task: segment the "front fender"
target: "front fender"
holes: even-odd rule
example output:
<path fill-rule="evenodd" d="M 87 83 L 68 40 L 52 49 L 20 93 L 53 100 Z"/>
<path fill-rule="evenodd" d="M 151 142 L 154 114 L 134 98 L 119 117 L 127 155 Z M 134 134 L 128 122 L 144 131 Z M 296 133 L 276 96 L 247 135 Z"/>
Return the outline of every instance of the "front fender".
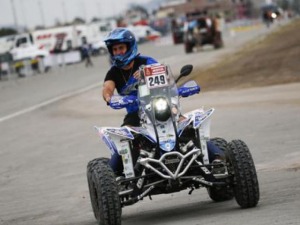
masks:
<path fill-rule="evenodd" d="M 198 128 L 208 120 L 213 113 L 215 109 L 214 108 L 208 109 L 210 110 L 205 111 L 202 109 L 197 109 L 192 111 L 185 114 L 183 115 L 187 118 L 188 118 L 193 121 L 193 128 L 196 129 Z"/>
<path fill-rule="evenodd" d="M 122 127 L 99 127 L 95 126 L 96 131 L 97 129 L 98 134 L 103 141 L 108 147 L 111 153 L 114 154 L 120 154 L 120 151 L 124 150 L 124 144 L 122 144 L 123 140 L 127 140 L 126 139 L 130 140 L 134 139 L 134 137 L 131 132 L 129 127 L 126 126 Z"/>
<path fill-rule="evenodd" d="M 121 156 L 124 169 L 124 173 L 126 178 L 130 178 L 135 176 L 135 174 L 133 166 L 133 162 L 131 153 L 131 149 L 129 141 L 133 139 L 134 139 L 134 137 L 131 132 L 130 128 L 126 126 L 122 127 L 106 127 L 98 128 L 100 127 L 95 127 L 98 132 L 99 135 L 102 139 L 107 145 L 112 154 L 118 154 Z"/>

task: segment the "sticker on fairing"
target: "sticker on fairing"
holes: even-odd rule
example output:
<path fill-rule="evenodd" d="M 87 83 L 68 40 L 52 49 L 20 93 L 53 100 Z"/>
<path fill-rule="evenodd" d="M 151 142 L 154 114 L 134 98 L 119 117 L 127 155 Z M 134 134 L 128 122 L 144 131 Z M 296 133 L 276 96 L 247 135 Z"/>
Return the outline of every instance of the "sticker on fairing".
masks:
<path fill-rule="evenodd" d="M 105 129 L 108 133 L 113 134 L 118 136 L 122 136 L 130 139 L 134 139 L 134 138 L 130 131 L 126 128 L 107 128 Z"/>
<path fill-rule="evenodd" d="M 144 67 L 144 72 L 147 85 L 149 89 L 166 86 L 168 85 L 168 83 L 166 71 L 166 67 L 163 65 L 159 65 L 155 66 L 148 66 Z"/>
<path fill-rule="evenodd" d="M 121 155 L 122 160 L 123 164 L 124 172 L 126 178 L 130 178 L 135 176 L 133 165 L 133 163 L 130 149 L 129 144 L 126 140 L 125 142 L 119 142 L 118 145 L 118 149 L 119 155 Z"/>
<path fill-rule="evenodd" d="M 104 142 L 108 147 L 112 154 L 118 153 L 117 152 L 117 148 L 114 143 L 109 137 L 110 136 L 104 135 L 103 134 L 102 139 Z"/>
<path fill-rule="evenodd" d="M 140 85 L 139 88 L 139 93 L 140 97 L 144 97 L 150 95 L 150 92 L 148 87 L 146 86 L 148 85 Z"/>
<path fill-rule="evenodd" d="M 191 121 L 190 118 L 188 118 L 184 120 L 180 122 L 179 121 L 177 132 L 178 132 L 178 136 L 180 136 L 186 127 L 187 125 L 188 127 L 188 123 L 189 125 Z"/>
<path fill-rule="evenodd" d="M 156 138 L 151 136 L 147 129 L 140 127 L 132 127 L 131 129 L 135 132 L 136 132 L 143 135 L 144 136 L 153 143 L 156 143 Z"/>

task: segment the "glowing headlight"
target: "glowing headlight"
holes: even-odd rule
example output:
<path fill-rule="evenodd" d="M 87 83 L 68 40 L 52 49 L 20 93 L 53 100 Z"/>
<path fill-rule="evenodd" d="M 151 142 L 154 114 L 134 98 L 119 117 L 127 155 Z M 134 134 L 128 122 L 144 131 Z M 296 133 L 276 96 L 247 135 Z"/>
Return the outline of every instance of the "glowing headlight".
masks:
<path fill-rule="evenodd" d="M 171 111 L 169 106 L 167 100 L 163 98 L 158 98 L 153 101 L 153 102 L 155 117 L 157 120 L 161 121 L 165 121 L 169 119 L 171 115 Z"/>
<path fill-rule="evenodd" d="M 277 16 L 276 13 L 272 13 L 271 16 L 274 20 Z"/>
<path fill-rule="evenodd" d="M 155 109 L 159 111 L 163 111 L 167 109 L 168 105 L 167 101 L 165 99 L 161 98 L 156 101 L 155 102 L 155 106 L 154 104 Z"/>

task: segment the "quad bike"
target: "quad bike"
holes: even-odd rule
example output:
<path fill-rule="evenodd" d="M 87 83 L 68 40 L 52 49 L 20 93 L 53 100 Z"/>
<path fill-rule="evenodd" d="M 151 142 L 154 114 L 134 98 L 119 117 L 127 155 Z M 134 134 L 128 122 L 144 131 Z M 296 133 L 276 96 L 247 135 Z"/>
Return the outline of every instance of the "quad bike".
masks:
<path fill-rule="evenodd" d="M 97 158 L 89 162 L 87 166 L 87 177 L 92 207 L 95 217 L 99 224 L 106 225 L 121 225 L 122 207 L 135 204 L 147 196 L 151 199 L 153 195 L 173 193 L 188 189 L 190 194 L 195 189 L 206 188 L 211 199 L 216 202 L 229 200 L 235 197 L 236 201 L 241 208 L 255 207 L 259 200 L 259 186 L 254 163 L 250 152 L 246 144 L 241 140 L 233 140 L 228 142 L 222 138 L 210 138 L 210 118 L 215 109 L 205 110 L 201 108 L 181 115 L 180 110 L 179 97 L 187 97 L 199 93 L 200 88 L 195 81 L 189 81 L 177 89 L 176 83 L 182 77 L 191 73 L 193 67 L 189 65 L 184 66 L 181 70 L 179 77 L 175 80 L 169 66 L 162 64 L 154 64 L 140 67 L 141 80 L 138 85 L 138 97 L 132 96 L 113 96 L 110 106 L 116 110 L 132 104 L 139 104 L 141 124 L 139 127 L 95 127 L 100 137 L 107 145 L 112 154 L 118 154 L 122 156 L 123 174 L 116 176 L 109 164 L 109 158 Z M 225 157 L 211 161 L 207 145 L 207 141 L 211 142 L 224 152 Z"/>
<path fill-rule="evenodd" d="M 209 44 L 207 45 L 212 45 L 216 49 L 222 48 L 224 45 L 222 37 L 222 32 L 217 30 L 216 25 L 216 21 L 211 19 L 212 23 L 211 25 L 207 24 L 207 17 L 201 17 L 191 22 L 186 24 L 184 28 L 184 48 L 186 53 L 190 53 L 193 52 L 194 47 L 199 47 Z"/>
<path fill-rule="evenodd" d="M 274 4 L 265 4 L 267 5 L 263 5 L 261 9 L 262 11 L 262 19 L 266 26 L 269 27 L 277 20 L 280 19 L 281 15 L 281 11 L 279 7 Z"/>

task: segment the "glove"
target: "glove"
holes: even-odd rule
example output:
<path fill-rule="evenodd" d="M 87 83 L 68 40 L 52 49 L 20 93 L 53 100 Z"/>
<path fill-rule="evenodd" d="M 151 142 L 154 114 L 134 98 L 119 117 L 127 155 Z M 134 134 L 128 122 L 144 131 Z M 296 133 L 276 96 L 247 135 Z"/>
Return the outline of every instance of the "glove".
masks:
<path fill-rule="evenodd" d="M 110 102 L 108 103 L 111 108 L 116 109 L 121 109 L 133 104 L 137 103 L 137 97 L 135 96 L 130 95 L 126 96 L 118 96 L 111 98 Z"/>

